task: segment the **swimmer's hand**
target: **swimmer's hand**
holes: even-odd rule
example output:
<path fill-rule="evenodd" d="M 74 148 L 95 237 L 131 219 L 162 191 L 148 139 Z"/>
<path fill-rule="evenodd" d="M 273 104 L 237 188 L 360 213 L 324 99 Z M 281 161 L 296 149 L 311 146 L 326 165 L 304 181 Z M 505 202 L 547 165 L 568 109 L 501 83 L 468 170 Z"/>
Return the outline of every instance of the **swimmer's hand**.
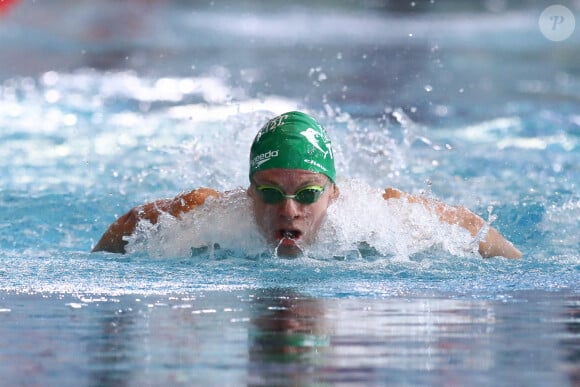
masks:
<path fill-rule="evenodd" d="M 383 195 L 384 200 L 395 199 L 405 199 L 412 203 L 418 203 L 435 212 L 439 217 L 441 221 L 451 224 L 456 224 L 468 230 L 474 238 L 486 223 L 483 219 L 464 207 L 458 206 L 451 206 L 441 202 L 423 197 L 411 195 L 396 189 L 391 188 L 387 188 Z M 522 254 L 512 243 L 508 241 L 496 230 L 490 226 L 485 239 L 479 242 L 479 252 L 481 256 L 485 258 L 499 256 L 512 259 L 515 258 L 521 258 Z"/>
<path fill-rule="evenodd" d="M 209 196 L 218 197 L 219 195 L 217 191 L 207 188 L 202 188 L 181 194 L 172 199 L 163 199 L 132 208 L 125 214 L 120 217 L 112 224 L 108 228 L 91 252 L 105 251 L 115 253 L 126 253 L 125 247 L 128 242 L 123 238 L 130 235 L 134 232 L 139 221 L 146 220 L 153 224 L 157 223 L 160 213 L 167 213 L 175 217 L 188 212 L 204 203 Z"/>

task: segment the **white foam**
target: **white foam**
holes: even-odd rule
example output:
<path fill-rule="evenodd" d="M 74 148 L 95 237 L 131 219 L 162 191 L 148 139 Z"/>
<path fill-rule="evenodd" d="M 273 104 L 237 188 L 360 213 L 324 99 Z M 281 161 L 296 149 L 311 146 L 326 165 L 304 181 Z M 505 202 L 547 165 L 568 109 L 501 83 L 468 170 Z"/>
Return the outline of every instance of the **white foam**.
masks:
<path fill-rule="evenodd" d="M 414 254 L 432 249 L 441 249 L 451 254 L 462 256 L 475 254 L 477 245 L 467 231 L 457 226 L 443 223 L 424 205 L 410 203 L 403 199 L 385 201 L 382 197 L 382 191 L 357 180 L 345 180 L 339 182 L 341 197 L 329 207 L 326 221 L 321 228 L 314 243 L 304 248 L 305 255 L 319 259 L 358 259 L 364 256 L 387 256 L 399 259 L 407 259 Z M 134 235 L 129 238 L 128 251 L 133 252 L 144 251 L 155 257 L 178 256 L 201 256 L 206 254 L 211 258 L 241 254 L 251 257 L 273 254 L 273 248 L 268 246 L 258 230 L 252 214 L 251 203 L 243 188 L 226 193 L 222 199 L 210 199 L 203 205 L 177 219 L 167 214 L 161 216 L 158 223 L 153 225 L 148 222 L 140 223 Z"/>
<path fill-rule="evenodd" d="M 148 222 L 141 222 L 136 231 L 129 239 L 128 250 L 132 252 L 145 251 L 151 256 L 159 257 L 170 256 L 182 256 L 197 255 L 207 251 L 210 256 L 214 257 L 218 249 L 222 251 L 233 250 L 240 251 L 248 255 L 255 255 L 267 249 L 264 239 L 259 232 L 253 219 L 250 202 L 244 189 L 237 189 L 227 193 L 218 200 L 210 198 L 201 206 L 186 214 L 179 219 L 167 214 L 161 216 L 157 224 L 153 225 Z"/>
<path fill-rule="evenodd" d="M 411 203 L 404 199 L 392 199 L 385 201 L 382 196 L 384 190 L 373 188 L 360 180 L 346 180 L 340 182 L 341 196 L 328 212 L 328 220 L 322 228 L 318 239 L 322 245 L 330 243 L 330 246 L 335 246 L 335 253 L 351 256 L 350 252 L 356 249 L 363 252 L 369 248 L 384 256 L 392 256 L 398 259 L 406 259 L 414 254 L 432 249 L 442 249 L 452 254 L 464 256 L 473 253 L 473 239 L 466 230 L 440 221 L 436 215 L 423 205 Z"/>

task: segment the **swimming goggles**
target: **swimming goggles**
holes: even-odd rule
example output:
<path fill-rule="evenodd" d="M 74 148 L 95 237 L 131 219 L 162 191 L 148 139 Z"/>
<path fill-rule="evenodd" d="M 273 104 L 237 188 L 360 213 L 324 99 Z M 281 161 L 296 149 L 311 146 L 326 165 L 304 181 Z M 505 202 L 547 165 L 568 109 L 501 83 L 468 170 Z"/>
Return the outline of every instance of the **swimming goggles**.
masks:
<path fill-rule="evenodd" d="M 311 204 L 317 201 L 326 189 L 328 182 L 323 186 L 317 185 L 307 186 L 298 190 L 292 195 L 285 194 L 280 188 L 267 185 L 261 185 L 256 187 L 256 190 L 264 202 L 268 204 L 277 204 L 281 202 L 285 199 L 293 199 L 301 204 Z"/>

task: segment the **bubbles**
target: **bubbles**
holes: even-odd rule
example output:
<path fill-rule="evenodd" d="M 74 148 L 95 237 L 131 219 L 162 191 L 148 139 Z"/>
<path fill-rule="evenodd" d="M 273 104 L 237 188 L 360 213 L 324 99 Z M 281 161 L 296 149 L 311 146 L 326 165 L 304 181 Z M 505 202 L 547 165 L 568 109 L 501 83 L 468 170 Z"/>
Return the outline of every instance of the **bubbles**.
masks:
<path fill-rule="evenodd" d="M 58 72 L 54 71 L 49 71 L 47 72 L 46 72 L 42 75 L 41 80 L 44 85 L 48 87 L 55 86 L 58 82 L 60 77 Z"/>
<path fill-rule="evenodd" d="M 312 68 L 310 69 L 308 74 L 313 80 L 313 85 L 317 87 L 321 85 L 321 82 L 325 82 L 328 78 L 327 73 L 323 72 L 322 67 L 318 66 L 320 67 Z"/>
<path fill-rule="evenodd" d="M 60 100 L 61 96 L 60 92 L 58 90 L 50 89 L 44 93 L 44 95 L 45 101 L 50 104 L 52 104 L 56 103 Z"/>

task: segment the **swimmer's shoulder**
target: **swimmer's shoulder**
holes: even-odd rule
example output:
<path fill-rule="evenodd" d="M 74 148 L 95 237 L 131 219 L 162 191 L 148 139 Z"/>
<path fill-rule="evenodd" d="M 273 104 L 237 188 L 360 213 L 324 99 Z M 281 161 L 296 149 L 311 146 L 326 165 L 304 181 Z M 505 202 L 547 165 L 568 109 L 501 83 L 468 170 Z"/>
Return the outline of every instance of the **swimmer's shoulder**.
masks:
<path fill-rule="evenodd" d="M 161 199 L 138 206 L 131 209 L 112 223 L 102 236 L 92 251 L 106 251 L 114 253 L 125 253 L 125 247 L 127 244 L 125 237 L 131 235 L 135 230 L 139 221 L 146 220 L 153 224 L 157 224 L 159 216 L 163 213 L 167 213 L 175 217 L 179 217 L 183 214 L 189 212 L 205 203 L 206 200 L 211 197 L 217 198 L 221 195 L 215 190 L 202 187 L 191 191 L 182 193 L 171 199 Z"/>
<path fill-rule="evenodd" d="M 403 195 L 404 197 L 405 193 L 395 188 L 389 187 L 387 187 L 384 192 L 382 197 L 386 200 L 393 199 L 400 199 Z"/>
<path fill-rule="evenodd" d="M 209 197 L 217 198 L 221 195 L 219 192 L 211 188 L 202 187 L 178 195 L 172 199 L 169 205 L 168 212 L 175 217 L 182 213 L 186 213 L 203 204 Z"/>

